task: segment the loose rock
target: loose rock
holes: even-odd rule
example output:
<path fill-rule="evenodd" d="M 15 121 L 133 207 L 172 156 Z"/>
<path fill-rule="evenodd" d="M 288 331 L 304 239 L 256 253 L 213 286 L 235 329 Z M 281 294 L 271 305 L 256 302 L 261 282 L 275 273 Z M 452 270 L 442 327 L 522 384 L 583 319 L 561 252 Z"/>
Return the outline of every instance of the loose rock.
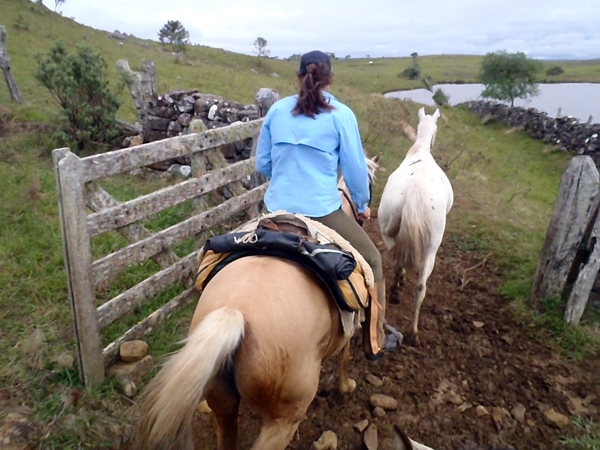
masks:
<path fill-rule="evenodd" d="M 209 406 L 206 400 L 204 400 L 196 407 L 196 411 L 200 413 L 210 413 L 213 411 L 212 410 Z"/>
<path fill-rule="evenodd" d="M 366 377 L 366 380 L 372 385 L 376 387 L 379 387 L 383 385 L 383 381 L 379 378 L 372 374 L 368 374 Z"/>
<path fill-rule="evenodd" d="M 374 408 L 379 407 L 387 411 L 396 410 L 398 407 L 398 401 L 391 397 L 381 394 L 373 394 L 370 398 L 370 403 Z"/>
<path fill-rule="evenodd" d="M 521 423 L 525 423 L 525 414 L 526 410 L 525 408 L 522 404 L 518 403 L 513 407 L 511 413 L 514 419 Z"/>
<path fill-rule="evenodd" d="M 109 373 L 113 374 L 118 380 L 133 381 L 136 385 L 140 385 L 143 379 L 153 368 L 153 359 L 151 355 L 147 355 L 138 361 L 128 363 L 124 362 L 118 362 L 109 368 Z"/>
<path fill-rule="evenodd" d="M 566 416 L 558 412 L 553 409 L 544 412 L 544 418 L 547 423 L 560 429 L 566 428 L 569 424 L 569 418 Z"/>
<path fill-rule="evenodd" d="M 385 416 L 386 414 L 385 410 L 384 409 L 380 407 L 376 407 L 373 412 L 373 413 L 375 416 L 380 418 Z"/>
<path fill-rule="evenodd" d="M 476 407 L 475 411 L 477 416 L 480 417 L 489 415 L 489 413 L 485 407 L 481 405 L 480 405 Z"/>
<path fill-rule="evenodd" d="M 120 346 L 119 350 L 120 356 L 122 361 L 127 362 L 133 362 L 138 361 L 144 357 L 147 353 L 148 349 L 148 345 L 145 341 L 138 340 L 131 341 L 125 342 Z"/>
<path fill-rule="evenodd" d="M 500 407 L 493 407 L 491 411 L 492 417 L 493 420 L 495 425 L 498 430 L 502 427 L 506 419 L 510 419 L 511 418 L 511 414 L 505 409 Z"/>
<path fill-rule="evenodd" d="M 318 440 L 313 443 L 313 447 L 317 450 L 337 450 L 337 438 L 336 434 L 332 431 L 325 431 Z"/>
<path fill-rule="evenodd" d="M 356 423 L 353 425 L 355 429 L 356 429 L 360 432 L 362 432 L 366 429 L 369 424 L 369 420 L 365 419 L 361 421 Z"/>
<path fill-rule="evenodd" d="M 367 449 L 368 450 L 378 450 L 378 437 L 377 428 L 374 424 L 370 424 L 367 428 L 363 436 L 363 441 Z"/>

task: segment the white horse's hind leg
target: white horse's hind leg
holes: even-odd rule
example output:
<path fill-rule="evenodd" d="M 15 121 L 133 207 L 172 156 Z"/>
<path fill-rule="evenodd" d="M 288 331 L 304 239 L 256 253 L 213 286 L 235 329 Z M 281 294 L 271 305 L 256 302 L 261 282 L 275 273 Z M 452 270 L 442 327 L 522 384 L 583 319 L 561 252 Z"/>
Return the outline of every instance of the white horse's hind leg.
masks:
<path fill-rule="evenodd" d="M 418 325 L 421 306 L 426 294 L 426 284 L 428 279 L 432 272 L 435 261 L 435 252 L 431 252 L 426 255 L 425 259 L 424 266 L 419 273 L 418 281 L 417 281 L 414 292 L 414 309 L 415 307 L 412 329 L 412 336 L 416 344 L 418 344 Z"/>

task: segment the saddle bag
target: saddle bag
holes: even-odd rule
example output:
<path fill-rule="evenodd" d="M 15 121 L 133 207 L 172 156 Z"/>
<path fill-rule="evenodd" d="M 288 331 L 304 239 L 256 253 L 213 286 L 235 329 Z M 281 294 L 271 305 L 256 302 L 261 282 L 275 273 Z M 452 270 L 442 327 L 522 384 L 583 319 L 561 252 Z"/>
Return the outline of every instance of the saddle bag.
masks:
<path fill-rule="evenodd" d="M 234 260 L 247 256 L 256 255 L 272 256 L 294 261 L 308 268 L 320 278 L 329 289 L 340 308 L 347 311 L 356 311 L 367 306 L 369 297 L 362 270 L 351 253 L 345 251 L 338 245 L 334 243 L 321 244 L 310 238 L 297 233 L 282 232 L 259 228 L 253 231 L 229 234 L 208 238 L 203 249 L 204 255 L 196 279 L 196 287 L 201 291 L 221 269 Z"/>

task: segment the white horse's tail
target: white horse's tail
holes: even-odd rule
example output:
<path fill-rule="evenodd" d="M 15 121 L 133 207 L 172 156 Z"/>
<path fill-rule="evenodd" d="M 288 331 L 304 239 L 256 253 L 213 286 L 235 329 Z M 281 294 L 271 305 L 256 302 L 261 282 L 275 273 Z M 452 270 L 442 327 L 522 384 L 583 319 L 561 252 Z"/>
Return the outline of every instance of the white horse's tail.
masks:
<path fill-rule="evenodd" d="M 196 406 L 204 395 L 206 386 L 230 360 L 244 335 L 244 317 L 240 311 L 227 307 L 222 307 L 207 315 L 187 339 L 184 347 L 169 358 L 161 370 L 148 386 L 144 394 L 141 407 L 141 416 L 130 445 L 130 449 L 159 450 L 193 449 L 192 422 Z"/>
<path fill-rule="evenodd" d="M 402 209 L 399 229 L 395 240 L 395 244 L 392 250 L 392 257 L 398 266 L 407 270 L 422 267 L 425 251 L 430 239 L 430 232 L 427 226 L 422 209 L 424 204 L 421 191 L 416 187 L 413 186 L 405 191 L 405 201 Z"/>

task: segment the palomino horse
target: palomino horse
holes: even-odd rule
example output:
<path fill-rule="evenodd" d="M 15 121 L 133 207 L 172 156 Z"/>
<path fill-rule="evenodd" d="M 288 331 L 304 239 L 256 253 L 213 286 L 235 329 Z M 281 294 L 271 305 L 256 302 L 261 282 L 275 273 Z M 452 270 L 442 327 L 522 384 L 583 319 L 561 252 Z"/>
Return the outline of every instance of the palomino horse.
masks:
<path fill-rule="evenodd" d="M 205 397 L 215 417 L 219 450 L 237 450 L 237 432 L 238 408 L 242 399 L 261 416 L 261 430 L 251 450 L 282 450 L 286 448 L 317 391 L 322 362 L 341 351 L 339 388 L 342 393 L 352 392 L 357 384 L 348 377 L 349 339 L 344 336 L 338 309 L 324 285 L 308 270 L 295 263 L 275 257 L 251 256 L 236 260 L 217 273 L 203 291 L 194 314 L 185 346 L 171 357 L 145 390 L 140 407 L 141 417 L 128 447 L 138 450 L 193 450 L 193 417 L 197 404 Z"/>
<path fill-rule="evenodd" d="M 358 215 L 358 211 L 352 199 L 343 177 L 340 177 L 337 187 L 341 197 L 342 203 L 342 209 L 344 213 L 359 222 Z M 370 159 L 366 158 L 367 169 L 369 180 L 369 185 L 372 186 L 375 180 L 375 174 L 379 167 L 378 162 L 380 158 L 379 154 Z"/>
<path fill-rule="evenodd" d="M 434 267 L 436 253 L 441 244 L 446 222 L 446 216 L 453 204 L 453 192 L 451 184 L 443 170 L 437 165 L 431 154 L 431 147 L 434 143 L 437 131 L 437 119 L 440 114 L 438 109 L 432 116 L 424 114 L 424 107 L 419 112 L 419 122 L 416 141 L 399 167 L 389 176 L 380 201 L 378 217 L 382 237 L 387 249 L 392 251 L 392 257 L 396 266 L 396 277 L 391 287 L 397 287 L 404 275 L 404 270 L 415 269 L 418 277 L 414 292 L 414 318 L 411 332 L 413 340 L 418 343 L 418 325 L 420 308 L 426 293 L 426 283 Z"/>

